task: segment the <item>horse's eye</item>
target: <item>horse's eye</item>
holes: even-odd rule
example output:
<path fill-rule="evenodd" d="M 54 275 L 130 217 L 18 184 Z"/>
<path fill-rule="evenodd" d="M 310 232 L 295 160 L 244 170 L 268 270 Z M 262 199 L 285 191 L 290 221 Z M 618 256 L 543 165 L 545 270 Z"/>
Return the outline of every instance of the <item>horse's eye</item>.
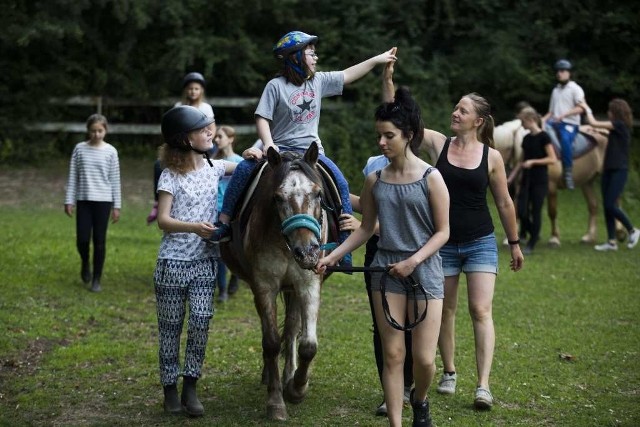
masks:
<path fill-rule="evenodd" d="M 275 202 L 280 203 L 284 202 L 284 198 L 279 194 L 274 194 L 274 196 Z"/>

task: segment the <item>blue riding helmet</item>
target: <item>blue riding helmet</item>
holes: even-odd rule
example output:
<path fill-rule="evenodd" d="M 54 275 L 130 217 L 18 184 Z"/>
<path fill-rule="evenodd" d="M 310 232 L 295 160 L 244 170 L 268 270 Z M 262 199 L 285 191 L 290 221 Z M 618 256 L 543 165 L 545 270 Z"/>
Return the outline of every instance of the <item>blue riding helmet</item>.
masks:
<path fill-rule="evenodd" d="M 284 59 L 289 54 L 303 49 L 310 44 L 316 44 L 318 40 L 317 36 L 307 34 L 300 31 L 293 31 L 286 34 L 277 42 L 273 48 L 274 55 L 279 59 Z"/>
<path fill-rule="evenodd" d="M 305 47 L 311 44 L 316 44 L 318 40 L 317 36 L 307 34 L 300 31 L 292 31 L 283 36 L 276 44 L 273 49 L 273 53 L 277 59 L 284 60 L 285 65 L 292 68 L 294 71 L 305 79 L 309 78 L 302 65 L 302 52 Z M 295 61 L 289 55 L 294 53 Z"/>
<path fill-rule="evenodd" d="M 554 68 L 556 71 L 563 70 L 571 70 L 572 66 L 571 62 L 566 59 L 560 59 L 555 63 Z"/>

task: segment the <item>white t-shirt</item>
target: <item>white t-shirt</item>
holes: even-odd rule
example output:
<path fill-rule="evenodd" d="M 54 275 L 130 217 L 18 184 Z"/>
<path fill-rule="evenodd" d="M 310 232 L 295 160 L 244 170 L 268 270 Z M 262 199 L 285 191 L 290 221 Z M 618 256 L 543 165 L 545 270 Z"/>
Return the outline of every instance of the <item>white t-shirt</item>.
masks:
<path fill-rule="evenodd" d="M 295 148 L 305 150 L 315 141 L 319 144 L 320 153 L 325 154 L 319 137 L 318 130 L 322 98 L 341 94 L 344 86 L 344 74 L 341 70 L 332 72 L 317 72 L 312 79 L 305 81 L 300 87 L 288 82 L 284 77 L 276 77 L 268 82 L 263 92 L 254 115 L 262 117 L 270 121 L 271 135 L 274 142 L 277 146 Z"/>
<path fill-rule="evenodd" d="M 573 81 L 570 81 L 564 85 L 559 84 L 553 89 L 550 100 L 549 110 L 555 118 L 563 114 L 572 109 L 581 102 L 584 101 L 585 95 L 583 89 L 578 84 Z M 564 118 L 563 121 L 571 124 L 578 125 L 581 123 L 579 114 L 574 114 Z"/>
<path fill-rule="evenodd" d="M 212 160 L 213 167 L 209 167 L 208 163 L 203 158 L 203 167 L 183 175 L 178 174 L 167 167 L 162 173 L 158 182 L 158 191 L 164 191 L 173 195 L 173 201 L 169 215 L 176 220 L 193 223 L 207 221 L 213 224 L 217 214 L 217 201 L 219 180 L 225 173 L 224 163 L 220 160 Z M 157 258 L 187 261 L 192 261 L 206 258 L 217 257 L 217 251 L 214 245 L 206 241 L 194 233 L 164 233 Z"/>

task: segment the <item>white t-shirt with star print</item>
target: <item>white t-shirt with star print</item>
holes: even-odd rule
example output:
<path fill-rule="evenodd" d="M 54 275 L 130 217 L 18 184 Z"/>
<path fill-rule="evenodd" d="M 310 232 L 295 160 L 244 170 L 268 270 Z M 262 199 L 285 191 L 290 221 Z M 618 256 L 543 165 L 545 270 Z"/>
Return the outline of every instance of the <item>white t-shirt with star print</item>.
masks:
<path fill-rule="evenodd" d="M 217 215 L 217 201 L 219 180 L 225 173 L 224 163 L 220 160 L 212 160 L 213 167 L 209 166 L 203 158 L 203 167 L 185 174 L 179 174 L 167 168 L 163 170 L 158 182 L 158 191 L 164 191 L 172 194 L 173 200 L 170 212 L 171 217 L 180 221 L 195 223 L 206 221 L 213 224 Z M 218 253 L 216 246 L 206 241 L 194 233 L 164 233 L 158 255 L 158 259 L 168 259 L 186 261 L 191 261 L 208 258 L 218 258 Z"/>
<path fill-rule="evenodd" d="M 276 77 L 268 82 L 263 92 L 254 115 L 262 117 L 270 121 L 272 139 L 277 146 L 306 150 L 314 141 L 318 142 L 320 153 L 325 154 L 318 133 L 318 127 L 321 109 L 321 99 L 325 97 L 341 95 L 344 85 L 344 75 L 342 71 L 335 71 L 331 72 L 317 72 L 312 79 L 305 81 L 300 87 L 286 81 L 284 77 Z"/>

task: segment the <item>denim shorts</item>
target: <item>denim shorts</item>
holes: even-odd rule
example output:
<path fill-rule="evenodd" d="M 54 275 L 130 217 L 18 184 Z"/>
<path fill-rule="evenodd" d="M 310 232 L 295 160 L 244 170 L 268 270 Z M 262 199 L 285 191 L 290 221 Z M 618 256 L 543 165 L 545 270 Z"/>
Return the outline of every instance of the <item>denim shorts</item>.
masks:
<path fill-rule="evenodd" d="M 455 276 L 461 273 L 482 272 L 498 274 L 498 256 L 497 245 L 494 233 L 492 233 L 488 235 L 469 242 L 457 244 L 446 244 L 439 250 L 442 260 L 444 276 Z"/>

